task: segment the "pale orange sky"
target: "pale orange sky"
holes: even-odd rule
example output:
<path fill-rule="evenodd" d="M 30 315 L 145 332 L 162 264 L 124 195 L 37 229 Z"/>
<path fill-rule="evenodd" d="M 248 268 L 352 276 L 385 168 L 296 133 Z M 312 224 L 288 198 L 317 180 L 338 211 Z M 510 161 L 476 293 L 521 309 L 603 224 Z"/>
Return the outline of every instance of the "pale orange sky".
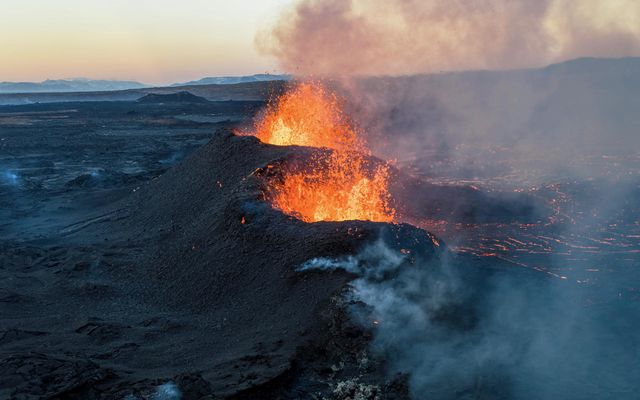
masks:
<path fill-rule="evenodd" d="M 257 52 L 254 43 L 255 36 L 259 31 L 268 29 L 282 9 L 290 5 L 293 0 L 241 0 L 235 1 L 213 0 L 112 0 L 108 1 L 88 0 L 1 0 L 0 5 L 0 81 L 40 81 L 48 78 L 53 79 L 79 77 L 102 79 L 131 79 L 153 84 L 171 83 L 218 75 L 237 75 L 270 72 L 278 72 L 275 61 Z"/>
<path fill-rule="evenodd" d="M 207 76 L 291 72 L 316 74 L 403 74 L 472 69 L 504 69 L 540 66 L 582 56 L 614 57 L 640 54 L 640 0 L 486 0 L 479 8 L 474 1 L 452 2 L 428 0 L 45 0 L 0 0 L 0 81 L 28 81 L 80 77 L 99 79 L 130 79 L 157 85 L 198 79 Z"/>

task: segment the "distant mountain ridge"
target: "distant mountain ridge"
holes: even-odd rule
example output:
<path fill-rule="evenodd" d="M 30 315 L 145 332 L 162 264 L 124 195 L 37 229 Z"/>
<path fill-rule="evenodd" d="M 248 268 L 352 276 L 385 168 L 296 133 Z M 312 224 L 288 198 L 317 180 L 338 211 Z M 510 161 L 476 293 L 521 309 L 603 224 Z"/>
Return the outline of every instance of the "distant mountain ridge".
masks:
<path fill-rule="evenodd" d="M 173 86 L 199 85 L 222 84 L 232 84 L 252 82 L 258 82 L 280 80 L 289 80 L 293 77 L 291 75 L 261 74 L 253 74 L 255 75 L 241 76 L 230 76 L 210 77 L 206 77 L 198 80 L 181 83 L 177 83 L 170 85 Z"/>
<path fill-rule="evenodd" d="M 601 58 L 591 57 L 583 57 L 552 64 L 540 69 L 541 71 L 570 73 L 577 74 L 589 74 L 600 73 L 605 71 L 610 74 L 637 74 L 640 70 L 640 57 Z"/>
<path fill-rule="evenodd" d="M 579 58 L 539 68 L 512 70 L 486 70 L 446 72 L 400 76 L 359 77 L 356 81 L 385 93 L 398 92 L 397 104 L 402 104 L 405 95 L 424 96 L 426 105 L 430 100 L 435 110 L 447 106 L 454 115 L 459 115 L 463 109 L 476 113 L 478 109 L 489 107 L 503 109 L 520 106 L 521 117 L 531 116 L 532 121 L 542 125 L 549 114 L 542 117 L 538 113 L 547 113 L 553 111 L 550 107 L 526 109 L 535 105 L 512 100 L 523 99 L 545 99 L 556 101 L 556 110 L 565 110 L 569 107 L 581 107 L 581 122 L 588 121 L 590 113 L 599 112 L 595 104 L 604 110 L 616 106 L 625 113 L 640 110 L 640 57 L 624 57 L 620 58 Z M 226 77 L 230 79 L 244 79 L 250 81 L 237 83 L 198 84 L 135 88 L 122 90 L 61 92 L 3 92 L 0 82 L 0 105 L 79 101 L 135 101 L 150 93 L 165 94 L 186 91 L 210 101 L 240 100 L 245 101 L 264 101 L 285 88 L 292 76 L 263 74 L 249 77 Z M 420 122 L 421 126 L 436 126 L 433 120 Z M 224 82 L 225 77 L 203 79 L 195 82 L 204 82 L 208 79 Z M 633 120 L 618 118 L 618 123 L 631 124 Z M 510 118 L 493 121 L 497 124 L 507 123 Z M 496 109 L 490 109 L 491 115 L 497 115 Z M 476 131 L 479 127 L 464 127 Z M 425 112 L 424 117 L 429 118 L 431 114 Z M 559 122 L 562 115 L 555 115 Z M 258 80 L 262 77 L 275 79 Z M 606 113 L 609 117 L 615 113 Z M 399 106 L 399 110 L 407 110 Z"/>
<path fill-rule="evenodd" d="M 4 94 L 21 93 L 57 93 L 80 92 L 95 92 L 150 88 L 154 86 L 134 81 L 108 80 L 94 80 L 81 78 L 79 79 L 50 79 L 40 82 L 0 82 L 0 93 Z M 222 85 L 243 83 L 260 82 L 283 80 L 288 80 L 292 79 L 292 75 L 257 74 L 245 76 L 231 76 L 207 77 L 197 80 L 181 83 L 175 83 L 168 86 L 169 87 L 196 85 L 209 85 L 213 84 Z"/>
<path fill-rule="evenodd" d="M 57 92 L 87 92 L 134 89 L 146 88 L 151 86 L 139 82 L 133 81 L 107 80 L 75 79 L 59 79 L 53 80 L 49 79 L 41 82 L 0 82 L 0 93 L 34 93 Z"/>

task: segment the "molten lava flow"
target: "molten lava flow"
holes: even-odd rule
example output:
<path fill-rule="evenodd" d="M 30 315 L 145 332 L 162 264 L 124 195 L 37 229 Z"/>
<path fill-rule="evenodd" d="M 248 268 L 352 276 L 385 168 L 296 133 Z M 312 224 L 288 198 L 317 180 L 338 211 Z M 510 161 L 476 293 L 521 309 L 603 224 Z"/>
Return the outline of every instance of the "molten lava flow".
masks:
<path fill-rule="evenodd" d="M 387 222 L 393 222 L 395 212 L 390 205 L 390 196 L 387 188 L 388 184 L 389 170 L 388 165 L 381 165 L 370 171 L 365 164 L 365 159 L 360 153 L 335 152 L 314 162 L 309 171 L 292 172 L 286 175 L 282 182 L 272 182 L 269 190 L 272 203 L 275 207 L 306 222 L 323 221 L 364 220 Z"/>
<path fill-rule="evenodd" d="M 340 150 L 363 150 L 364 147 L 342 112 L 336 95 L 326 90 L 321 84 L 308 82 L 299 84 L 285 93 L 273 104 L 269 105 L 266 114 L 257 123 L 255 127 L 255 134 L 262 142 L 278 145 L 297 145 L 315 147 L 325 147 Z"/>
<path fill-rule="evenodd" d="M 279 145 L 299 145 L 332 148 L 332 152 L 321 153 L 305 168 L 291 169 L 278 179 L 268 181 L 266 195 L 274 207 L 307 222 L 327 221 L 362 220 L 393 222 L 396 210 L 390 205 L 391 197 L 388 190 L 389 166 L 385 164 L 376 166 L 367 161 L 368 150 L 342 113 L 336 96 L 317 83 L 301 83 L 279 98 L 275 105 L 269 107 L 263 118 L 257 122 L 255 135 L 264 142 Z"/>

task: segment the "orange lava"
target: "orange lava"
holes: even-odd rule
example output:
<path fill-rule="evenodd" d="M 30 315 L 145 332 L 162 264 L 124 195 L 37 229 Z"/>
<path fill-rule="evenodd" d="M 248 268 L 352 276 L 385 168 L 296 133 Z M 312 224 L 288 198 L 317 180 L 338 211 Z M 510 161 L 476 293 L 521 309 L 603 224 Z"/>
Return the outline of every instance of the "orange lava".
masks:
<path fill-rule="evenodd" d="M 342 111 L 337 96 L 318 83 L 312 82 L 304 82 L 298 84 L 278 98 L 277 101 L 268 106 L 266 114 L 256 123 L 255 134 L 261 141 L 276 145 L 297 145 L 315 147 L 325 147 L 340 150 L 358 150 L 363 151 L 365 147 L 361 142 Z"/>
<path fill-rule="evenodd" d="M 271 182 L 270 196 L 273 206 L 306 222 L 327 221 L 363 220 L 389 222 L 394 221 L 395 211 L 390 205 L 391 198 L 388 191 L 389 168 L 386 164 L 380 165 L 371 170 L 366 165 L 364 157 L 360 153 L 334 152 L 316 161 L 309 171 L 291 172 L 286 175 L 282 182 Z"/>
<path fill-rule="evenodd" d="M 331 152 L 321 153 L 304 169 L 284 171 L 282 179 L 269 181 L 266 196 L 275 208 L 307 222 L 328 221 L 363 220 L 386 222 L 394 222 L 395 211 L 391 204 L 391 197 L 389 193 L 389 166 L 385 163 L 374 165 L 368 159 L 369 151 L 341 111 L 337 96 L 318 83 L 299 83 L 270 106 L 262 119 L 257 122 L 255 135 L 264 142 L 279 145 L 298 145 L 331 148 Z"/>

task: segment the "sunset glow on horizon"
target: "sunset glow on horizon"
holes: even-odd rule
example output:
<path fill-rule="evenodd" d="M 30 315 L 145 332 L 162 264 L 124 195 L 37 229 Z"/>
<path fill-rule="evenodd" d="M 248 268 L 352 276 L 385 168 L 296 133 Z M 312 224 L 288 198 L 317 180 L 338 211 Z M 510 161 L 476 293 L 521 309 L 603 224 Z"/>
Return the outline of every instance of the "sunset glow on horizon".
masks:
<path fill-rule="evenodd" d="M 77 0 L 46 1 L 38 0 L 2 0 L 0 7 L 0 81 L 37 81 L 78 77 L 97 79 L 135 80 L 151 84 L 164 84 L 198 79 L 205 76 L 277 73 L 277 64 L 274 60 L 258 53 L 254 44 L 256 34 L 269 26 L 283 8 L 291 4 L 292 0 L 240 1 L 232 6 L 226 1 L 191 0 L 179 2 L 164 0 L 109 1 Z"/>
<path fill-rule="evenodd" d="M 240 0 L 232 3 L 222 0 L 110 0 L 1 0 L 0 8 L 0 81 L 35 81 L 76 78 L 131 80 L 158 85 L 196 80 L 206 76 L 247 75 L 262 73 L 291 73 L 316 76 L 357 75 L 399 75 L 483 69 L 497 70 L 539 67 L 580 57 L 613 57 L 640 56 L 640 3 L 633 0 L 544 0 L 528 1 L 488 0 L 477 6 L 473 1 L 339 0 Z"/>

